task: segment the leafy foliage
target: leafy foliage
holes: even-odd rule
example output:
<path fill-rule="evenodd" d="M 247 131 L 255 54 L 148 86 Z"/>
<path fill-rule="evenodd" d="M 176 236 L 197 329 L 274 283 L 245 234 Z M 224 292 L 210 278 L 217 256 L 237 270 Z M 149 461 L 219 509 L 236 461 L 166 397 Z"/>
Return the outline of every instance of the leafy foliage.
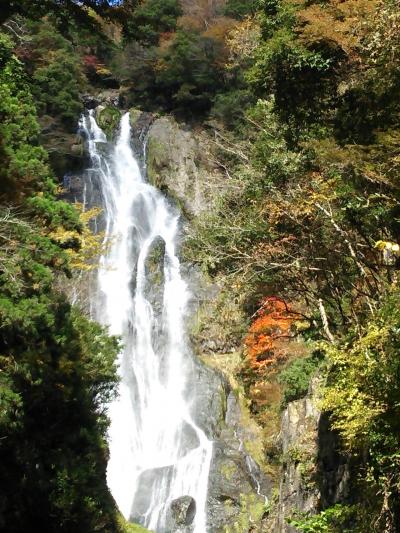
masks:
<path fill-rule="evenodd" d="M 35 109 L 22 66 L 18 60 L 12 56 L 13 43 L 6 35 L 0 34 L 0 41 L 1 59 L 4 65 L 0 72 L 0 154 L 2 162 L 0 173 L 0 197 L 5 198 L 18 198 L 30 191 L 46 186 L 52 188 L 48 169 L 46 165 L 46 153 L 37 143 L 39 129 L 35 116 Z"/>
<path fill-rule="evenodd" d="M 178 0 L 145 0 L 134 12 L 126 28 L 126 32 L 128 37 L 146 45 L 157 45 L 159 38 L 162 33 L 174 31 L 177 25 L 177 18 L 183 13 Z"/>
<path fill-rule="evenodd" d="M 207 110 L 213 95 L 221 84 L 221 73 L 217 64 L 217 59 L 219 52 L 218 47 L 212 39 L 180 31 L 178 31 L 172 44 L 167 50 L 159 65 L 156 80 L 164 96 L 175 102 L 176 107 L 185 109 L 190 107 L 199 112 Z"/>
<path fill-rule="evenodd" d="M 255 18 L 238 22 L 225 41 L 228 51 L 225 68 L 230 87 L 217 93 L 211 113 L 216 160 L 226 176 L 226 186 L 213 211 L 194 221 L 186 243 L 185 256 L 200 263 L 212 274 L 229 276 L 229 283 L 246 293 L 247 315 L 252 316 L 258 302 L 274 294 L 305 312 L 308 325 L 302 336 L 314 340 L 326 339 L 314 354 L 300 354 L 286 365 L 273 364 L 280 353 L 283 360 L 290 350 L 289 343 L 273 354 L 273 333 L 292 332 L 267 315 L 257 316 L 244 340 L 246 356 L 240 376 L 248 391 L 254 392 L 257 414 L 267 405 L 266 390 L 287 402 L 305 395 L 311 375 L 319 368 L 328 378 L 323 404 L 341 438 L 343 448 L 354 460 L 352 496 L 358 507 L 350 525 L 337 525 L 330 509 L 293 525 L 305 531 L 333 530 L 392 531 L 399 530 L 398 459 L 398 379 L 397 346 L 399 242 L 398 119 L 399 1 L 386 0 L 301 2 L 286 0 L 260 1 Z M 320 366 L 320 353 L 325 351 L 329 369 Z M 243 109 L 234 106 L 235 96 Z"/>
<path fill-rule="evenodd" d="M 114 395 L 117 378 L 115 360 L 119 347 L 117 339 L 108 336 L 105 330 L 82 315 L 68 303 L 66 296 L 55 289 L 56 281 L 71 273 L 71 268 L 86 260 L 90 235 L 85 220 L 73 206 L 55 199 L 56 187 L 46 162 L 46 152 L 37 144 L 39 129 L 35 108 L 22 66 L 13 54 L 13 44 L 6 36 L 0 35 L 0 48 L 3 67 L 0 73 L 1 156 L 1 203 L 9 206 L 0 208 L 0 494 L 2 503 L 0 511 L 0 529 L 15 533 L 31 529 L 33 524 L 42 531 L 55 532 L 119 531 L 114 503 L 105 483 L 107 452 L 106 437 L 107 421 L 105 406 Z"/>
<path fill-rule="evenodd" d="M 1 11 L 0 24 L 4 23 L 8 19 L 16 15 L 20 15 L 35 20 L 49 15 L 55 15 L 65 22 L 76 21 L 83 25 L 90 25 L 94 23 L 90 13 L 91 10 L 104 16 L 117 16 L 119 11 L 112 9 L 112 5 L 119 4 L 118 0 L 117 1 L 109 0 L 82 0 L 79 4 L 65 0 L 60 1 L 54 0 L 19 0 L 5 3 Z M 82 9 L 81 5 L 90 9 Z"/>
<path fill-rule="evenodd" d="M 79 99 L 79 91 L 83 83 L 82 71 L 80 62 L 72 47 L 71 43 L 56 32 L 50 21 L 33 26 L 34 31 L 30 44 L 33 53 L 29 54 L 31 69 L 34 65 L 32 76 L 32 92 L 36 99 L 39 113 L 59 117 L 69 128 L 73 128 L 82 109 Z"/>
<path fill-rule="evenodd" d="M 338 430 L 347 449 L 358 456 L 363 454 L 368 457 L 367 462 L 360 472 L 363 482 L 376 496 L 374 503 L 377 525 L 386 531 L 397 531 L 399 523 L 399 495 L 398 480 L 400 465 L 398 452 L 399 446 L 399 406 L 400 392 L 398 378 L 400 367 L 398 337 L 400 315 L 398 290 L 396 288 L 386 299 L 378 314 L 369 321 L 358 338 L 349 339 L 348 343 L 340 347 L 324 347 L 330 364 L 330 370 L 323 402 L 324 407 L 331 415 L 333 427 Z"/>
<path fill-rule="evenodd" d="M 352 522 L 352 517 L 354 513 L 354 507 L 337 504 L 316 515 L 300 515 L 289 519 L 288 522 L 291 526 L 296 528 L 299 532 L 306 533 L 349 533 L 354 530 L 354 525 Z"/>
<path fill-rule="evenodd" d="M 223 10 L 225 15 L 228 16 L 239 19 L 241 19 L 255 12 L 257 8 L 257 0 L 227 0 Z"/>
<path fill-rule="evenodd" d="M 268 297 L 263 302 L 256 314 L 256 318 L 251 325 L 248 333 L 244 341 L 250 361 L 250 365 L 256 369 L 262 368 L 283 356 L 276 344 L 279 339 L 292 337 L 292 325 L 300 316 L 294 311 L 281 299 L 274 297 Z"/>
<path fill-rule="evenodd" d="M 315 373 L 321 363 L 321 359 L 319 353 L 317 352 L 307 357 L 295 359 L 292 361 L 283 369 L 278 378 L 280 383 L 284 387 L 283 394 L 283 405 L 303 397 L 307 394 L 311 378 Z"/>

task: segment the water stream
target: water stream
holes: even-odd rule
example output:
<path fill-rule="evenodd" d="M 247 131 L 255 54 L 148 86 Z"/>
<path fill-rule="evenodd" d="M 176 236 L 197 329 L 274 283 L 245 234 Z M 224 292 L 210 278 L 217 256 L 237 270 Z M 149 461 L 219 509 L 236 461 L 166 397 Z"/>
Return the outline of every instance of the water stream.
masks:
<path fill-rule="evenodd" d="M 124 348 L 119 357 L 119 373 L 121 378 L 118 397 L 109 407 L 111 423 L 109 434 L 110 456 L 108 467 L 108 485 L 121 511 L 126 518 L 137 521 L 157 533 L 171 531 L 169 524 L 169 508 L 172 501 L 183 496 L 191 496 L 196 502 L 196 512 L 193 523 L 193 533 L 206 533 L 206 505 L 208 478 L 212 453 L 212 443 L 193 419 L 190 409 L 190 393 L 187 378 L 194 364 L 185 333 L 185 320 L 189 298 L 188 288 L 182 276 L 176 248 L 179 225 L 179 213 L 166 200 L 160 192 L 145 181 L 131 146 L 131 131 L 128 113 L 122 116 L 119 135 L 115 142 L 108 142 L 106 136 L 97 124 L 92 111 L 81 119 L 81 127 L 87 140 L 91 164 L 86 178 L 100 188 L 104 213 L 106 251 L 100 260 L 97 283 L 92 299 L 93 314 L 98 321 L 109 326 L 111 333 L 121 336 Z M 155 261 L 160 263 L 161 280 L 155 285 L 149 268 Z"/>

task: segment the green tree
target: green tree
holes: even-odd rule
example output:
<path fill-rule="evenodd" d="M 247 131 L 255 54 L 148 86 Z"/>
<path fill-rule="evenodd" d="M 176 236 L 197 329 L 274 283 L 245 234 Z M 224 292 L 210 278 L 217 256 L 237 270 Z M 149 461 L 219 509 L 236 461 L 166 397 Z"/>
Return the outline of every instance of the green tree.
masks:
<path fill-rule="evenodd" d="M 222 68 L 218 63 L 219 45 L 215 40 L 195 34 L 182 31 L 178 31 L 172 44 L 166 51 L 160 63 L 156 78 L 158 89 L 164 95 L 167 102 L 172 100 L 174 108 L 193 113 L 204 113 L 210 109 L 214 95 L 222 89 L 224 81 Z"/>
<path fill-rule="evenodd" d="M 55 187 L 50 178 L 50 172 L 46 164 L 47 156 L 44 150 L 38 144 L 39 128 L 36 118 L 36 111 L 22 65 L 12 54 L 13 48 L 13 42 L 5 35 L 0 33 L 0 60 L 3 64 L 0 74 L 0 155 L 2 162 L 0 170 L 0 198 L 16 200 L 30 192 L 47 187 L 51 189 Z"/>
<path fill-rule="evenodd" d="M 146 45 L 157 45 L 161 33 L 174 31 L 176 29 L 177 19 L 183 12 L 179 0 L 145 0 L 134 12 L 126 25 L 126 33 L 127 37 Z"/>
<path fill-rule="evenodd" d="M 227 1 L 223 9 L 224 16 L 229 16 L 234 18 L 241 19 L 247 16 L 256 12 L 258 5 L 258 0 L 227 0 Z"/>
<path fill-rule="evenodd" d="M 345 449 L 361 459 L 358 469 L 358 475 L 365 490 L 366 498 L 360 499 L 360 503 L 371 517 L 372 512 L 375 517 L 377 530 L 393 532 L 398 530 L 400 522 L 399 491 L 398 480 L 400 473 L 399 439 L 400 431 L 400 389 L 399 382 L 400 366 L 398 333 L 400 324 L 399 291 L 395 288 L 387 295 L 378 314 L 370 319 L 358 337 L 349 336 L 347 342 L 339 346 L 326 346 L 325 349 L 330 365 L 326 388 L 323 401 L 323 407 L 331 416 L 333 428 L 339 431 Z"/>
<path fill-rule="evenodd" d="M 29 61 L 28 67 L 32 74 L 31 80 L 33 93 L 35 97 L 40 115 L 48 114 L 61 120 L 67 128 L 71 130 L 75 128 L 79 114 L 83 108 L 80 102 L 79 93 L 84 86 L 85 80 L 82 71 L 82 64 L 81 59 L 71 43 L 58 32 L 50 20 L 32 24 L 32 36 L 29 45 Z"/>
<path fill-rule="evenodd" d="M 57 231 L 65 234 L 78 235 L 83 231 L 78 212 L 72 206 L 55 198 L 56 188 L 46 161 L 46 153 L 37 143 L 39 128 L 33 100 L 21 64 L 12 54 L 13 44 L 6 36 L 0 34 L 0 59 L 3 68 L 0 73 L 1 159 L 0 258 L 0 501 L 0 531 L 20 533 L 35 527 L 44 532 L 116 532 L 120 530 L 115 505 L 106 485 L 105 474 L 107 458 L 105 406 L 114 395 L 117 378 L 115 360 L 119 347 L 117 340 L 70 305 L 65 295 L 55 289 L 56 281 L 71 275 L 68 250 L 80 248 L 80 239 L 71 238 L 61 243 L 54 235 Z"/>
<path fill-rule="evenodd" d="M 6 20 L 15 15 L 19 15 L 30 18 L 33 20 L 49 15 L 56 15 L 67 21 L 68 17 L 84 24 L 91 24 L 93 21 L 88 10 L 81 7 L 90 8 L 95 12 L 104 16 L 112 16 L 115 4 L 120 3 L 107 0 L 83 0 L 78 3 L 68 0 L 12 0 L 3 4 L 0 15 L 0 24 L 4 23 Z M 133 0 L 130 0 L 131 5 Z"/>

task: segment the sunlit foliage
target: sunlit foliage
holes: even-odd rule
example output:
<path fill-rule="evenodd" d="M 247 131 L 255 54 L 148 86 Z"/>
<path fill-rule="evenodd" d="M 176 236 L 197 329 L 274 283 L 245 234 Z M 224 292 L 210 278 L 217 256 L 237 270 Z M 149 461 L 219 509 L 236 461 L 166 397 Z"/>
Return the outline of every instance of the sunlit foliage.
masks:
<path fill-rule="evenodd" d="M 13 54 L 13 43 L 1 33 L 0 38 L 0 92 L 1 137 L 0 276 L 0 481 L 0 529 L 12 533 L 30 530 L 33 524 L 41 531 L 89 532 L 94 531 L 119 532 L 114 503 L 104 481 L 107 456 L 106 433 L 108 423 L 105 406 L 115 394 L 117 375 L 114 361 L 119 348 L 118 340 L 108 336 L 105 330 L 85 317 L 70 305 L 66 295 L 56 290 L 57 281 L 71 274 L 71 267 L 84 268 L 94 245 L 86 223 L 93 213 L 82 215 L 71 205 L 56 199 L 57 189 L 46 161 L 46 153 L 38 143 L 39 129 L 33 98 L 22 65 Z"/>
<path fill-rule="evenodd" d="M 261 308 L 256 312 L 256 317 L 250 326 L 249 331 L 244 341 L 247 348 L 247 354 L 250 360 L 250 364 L 254 369 L 259 370 L 281 358 L 286 356 L 275 343 L 280 339 L 293 337 L 293 324 L 300 318 L 299 314 L 289 308 L 286 302 L 276 297 L 268 297 L 262 303 Z"/>

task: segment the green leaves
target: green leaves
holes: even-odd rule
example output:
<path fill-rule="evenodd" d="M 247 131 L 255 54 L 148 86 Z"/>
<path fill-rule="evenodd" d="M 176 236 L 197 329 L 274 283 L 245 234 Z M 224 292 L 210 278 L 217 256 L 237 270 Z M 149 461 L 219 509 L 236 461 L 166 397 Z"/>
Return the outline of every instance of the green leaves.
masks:
<path fill-rule="evenodd" d="M 327 509 L 316 515 L 312 515 L 305 513 L 298 513 L 297 516 L 287 519 L 288 524 L 302 533 L 349 533 L 354 530 L 352 521 L 355 511 L 355 507 L 338 504 Z"/>
<path fill-rule="evenodd" d="M 369 510 L 369 516 L 374 512 L 378 525 L 386 524 L 387 531 L 393 531 L 398 514 L 399 488 L 397 481 L 400 474 L 399 448 L 400 390 L 399 378 L 400 372 L 400 343 L 398 334 L 400 325 L 399 294 L 398 289 L 393 289 L 387 296 L 379 312 L 368 323 L 358 337 L 339 347 L 326 346 L 325 349 L 330 366 L 322 407 L 330 414 L 333 428 L 339 431 L 344 447 L 357 457 L 364 457 L 363 465 L 358 470 L 360 482 L 374 494 L 372 499 L 374 508 Z"/>
<path fill-rule="evenodd" d="M 31 81 L 32 92 L 37 102 L 38 110 L 41 115 L 46 114 L 60 119 L 68 129 L 75 128 L 77 119 L 83 108 L 79 96 L 79 91 L 83 87 L 84 81 L 80 60 L 70 42 L 61 36 L 49 21 L 45 21 L 33 26 L 35 31 L 32 36 L 31 46 L 34 51 L 34 59 L 29 67 L 34 69 Z"/>
<path fill-rule="evenodd" d="M 285 138 L 285 127 L 280 123 L 275 110 L 275 101 L 273 97 L 267 100 L 258 100 L 257 104 L 247 112 L 247 118 L 252 126 L 256 128 L 257 132 L 253 146 L 252 153 L 252 162 L 255 168 L 260 171 L 265 175 L 265 182 L 270 184 L 281 185 L 287 180 L 297 174 L 300 168 L 302 158 L 300 154 L 289 150 Z"/>
<path fill-rule="evenodd" d="M 39 132 L 39 128 L 36 117 L 36 112 L 31 95 L 29 91 L 21 65 L 14 57 L 10 57 L 4 68 L 0 72 L 0 156 L 2 160 L 2 165 L 0 169 L 0 198 L 11 197 L 15 200 L 25 188 L 24 195 L 29 191 L 40 189 L 49 175 L 49 170 L 46 163 L 47 157 L 43 149 L 35 145 Z"/>
<path fill-rule="evenodd" d="M 128 38 L 133 39 L 145 45 L 157 45 L 161 33 L 172 31 L 176 29 L 177 19 L 183 12 L 178 0 L 145 0 L 135 11 L 128 24 L 126 30 Z"/>
<path fill-rule="evenodd" d="M 286 366 L 279 375 L 278 381 L 283 387 L 283 405 L 285 406 L 289 402 L 302 398 L 307 394 L 311 378 L 316 372 L 322 361 L 321 354 L 318 352 L 304 358 L 295 359 Z"/>
<path fill-rule="evenodd" d="M 217 63 L 219 50 L 217 42 L 212 39 L 180 30 L 176 34 L 175 39 L 162 58 L 156 78 L 156 82 L 164 93 L 173 99 L 176 108 L 201 113 L 209 110 L 213 96 L 223 84 L 222 72 Z"/>
<path fill-rule="evenodd" d="M 33 100 L 20 63 L 11 55 L 8 40 L 0 36 L 0 61 L 7 61 L 0 73 L 0 198 L 3 205 L 13 202 L 14 207 L 0 207 L 0 500 L 0 528 L 7 523 L 7 531 L 14 533 L 30 530 L 33 522 L 40 531 L 48 531 L 85 533 L 100 530 L 110 532 L 119 531 L 114 503 L 106 487 L 105 474 L 107 454 L 106 438 L 107 420 L 104 407 L 114 396 L 117 379 L 115 361 L 119 348 L 118 341 L 97 324 L 88 319 L 70 305 L 67 298 L 57 287 L 69 269 L 68 255 L 64 250 L 80 247 L 79 239 L 56 240 L 55 234 L 79 234 L 82 230 L 79 214 L 73 206 L 55 199 L 56 187 L 52 181 L 45 151 L 36 144 L 39 130 Z M 45 105 L 54 110 L 71 102 L 75 107 L 77 95 L 66 87 L 74 75 L 67 71 L 73 64 L 56 53 L 49 64 L 38 70 L 36 89 L 42 82 L 45 93 Z"/>

